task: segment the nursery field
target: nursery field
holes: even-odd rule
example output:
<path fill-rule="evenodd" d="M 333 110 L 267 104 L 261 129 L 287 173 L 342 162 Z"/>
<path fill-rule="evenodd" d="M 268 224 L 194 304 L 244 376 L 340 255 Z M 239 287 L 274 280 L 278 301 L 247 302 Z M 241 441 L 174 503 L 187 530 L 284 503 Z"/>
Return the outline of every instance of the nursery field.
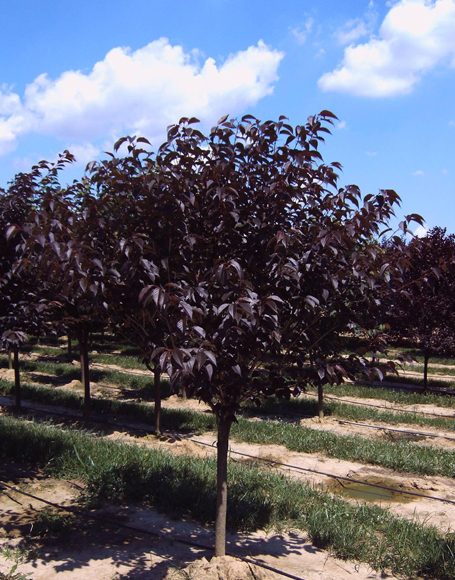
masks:
<path fill-rule="evenodd" d="M 25 347 L 21 359 L 22 411 L 14 412 L 14 370 L 9 368 L 6 354 L 0 356 L 0 490 L 0 578 L 86 578 L 185 578 L 178 570 L 212 552 L 216 497 L 216 422 L 206 405 L 172 392 L 166 380 L 162 381 L 162 435 L 153 433 L 153 375 L 141 364 L 133 348 L 108 337 L 96 336 L 91 347 L 91 415 L 83 417 L 83 396 L 76 342 L 70 355 L 64 342 L 42 342 Z M 455 358 L 430 359 L 428 388 L 424 393 L 421 382 L 422 364 L 419 352 L 411 352 L 414 361 L 401 366 L 398 376 L 386 376 L 383 383 L 352 383 L 324 388 L 324 420 L 317 418 L 317 393 L 311 389 L 291 401 L 270 399 L 263 406 L 245 406 L 230 432 L 229 467 L 228 553 L 249 564 L 253 578 L 455 578 L 455 395 Z M 388 353 L 393 360 L 399 353 L 393 350 Z"/>

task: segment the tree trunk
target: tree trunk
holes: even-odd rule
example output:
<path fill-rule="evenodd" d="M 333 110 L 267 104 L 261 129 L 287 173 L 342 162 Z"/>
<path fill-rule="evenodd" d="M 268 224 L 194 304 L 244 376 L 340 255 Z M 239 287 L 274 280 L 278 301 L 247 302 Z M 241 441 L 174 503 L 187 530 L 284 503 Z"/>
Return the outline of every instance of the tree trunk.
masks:
<path fill-rule="evenodd" d="M 319 383 L 318 388 L 318 415 L 320 420 L 323 420 L 324 416 L 324 411 L 323 390 L 323 385 Z"/>
<path fill-rule="evenodd" d="M 161 436 L 161 372 L 159 366 L 156 365 L 154 368 L 154 429 L 157 436 Z"/>
<path fill-rule="evenodd" d="M 185 385 L 182 385 L 180 391 L 181 397 L 183 400 L 187 400 L 187 389 Z"/>
<path fill-rule="evenodd" d="M 8 369 L 11 370 L 13 369 L 13 363 L 12 352 L 9 348 L 8 351 Z"/>
<path fill-rule="evenodd" d="M 19 350 L 18 346 L 14 346 L 13 349 L 14 360 L 13 364 L 14 370 L 14 381 L 15 403 L 15 409 L 19 411 L 21 408 L 21 384 L 20 379 L 19 356 Z"/>
<path fill-rule="evenodd" d="M 72 353 L 72 339 L 70 335 L 68 333 L 67 340 L 67 351 L 68 355 L 71 355 Z"/>
<path fill-rule="evenodd" d="M 423 385 L 423 389 L 426 394 L 428 387 L 428 369 L 429 355 L 425 350 L 424 355 L 424 368 Z"/>
<path fill-rule="evenodd" d="M 215 557 L 225 556 L 226 552 L 226 530 L 227 508 L 227 499 L 228 495 L 227 478 L 228 453 L 230 429 L 232 424 L 232 418 L 222 415 L 217 418 L 218 427 L 217 448 L 217 502 L 215 532 Z"/>
<path fill-rule="evenodd" d="M 80 354 L 81 376 L 81 380 L 84 390 L 84 400 L 83 413 L 86 418 L 90 415 L 91 401 L 90 385 L 89 366 L 88 341 L 88 331 L 84 326 L 79 333 L 79 346 Z"/>

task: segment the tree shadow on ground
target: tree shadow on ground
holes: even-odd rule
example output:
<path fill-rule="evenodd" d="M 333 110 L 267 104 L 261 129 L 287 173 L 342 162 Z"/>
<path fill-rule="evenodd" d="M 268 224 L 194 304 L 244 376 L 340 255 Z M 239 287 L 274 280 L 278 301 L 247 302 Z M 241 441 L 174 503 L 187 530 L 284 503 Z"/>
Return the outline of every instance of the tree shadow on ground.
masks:
<path fill-rule="evenodd" d="M 6 541 L 16 539 L 15 545 L 28 551 L 28 562 L 22 571 L 42 574 L 46 569 L 49 577 L 59 573 L 79 571 L 80 577 L 89 578 L 108 572 L 112 577 L 131 579 L 162 579 L 170 568 L 182 568 L 197 559 L 212 556 L 213 534 L 211 529 L 188 520 L 174 520 L 147 507 L 130 505 L 112 506 L 91 510 L 83 510 L 63 533 L 37 537 L 32 534 L 34 517 L 38 518 L 42 509 L 23 503 L 4 511 L 3 527 L 5 531 Z M 279 534 L 269 535 L 228 534 L 228 552 L 235 556 L 251 557 L 260 562 L 263 557 L 267 555 L 277 559 L 292 554 L 297 555 L 308 548 L 302 536 L 296 533 L 284 535 Z M 25 479 L 30 492 L 30 483 L 39 484 L 41 480 L 33 480 L 35 473 L 27 468 L 7 466 L 12 469 L 7 478 L 23 489 Z M 7 476 L 5 468 L 2 473 Z"/>

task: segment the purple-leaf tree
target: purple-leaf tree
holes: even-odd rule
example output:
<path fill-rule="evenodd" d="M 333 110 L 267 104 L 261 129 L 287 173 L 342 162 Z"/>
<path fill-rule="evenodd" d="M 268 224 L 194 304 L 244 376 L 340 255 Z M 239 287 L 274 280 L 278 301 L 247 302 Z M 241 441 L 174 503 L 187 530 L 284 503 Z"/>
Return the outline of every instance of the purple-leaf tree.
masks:
<path fill-rule="evenodd" d="M 262 122 L 248 115 L 237 121 L 225 117 L 205 136 L 195 125 L 198 120 L 185 118 L 168 130 L 168 139 L 156 155 L 157 174 L 149 178 L 151 190 L 165 189 L 171 201 L 157 213 L 170 223 L 174 220 L 176 235 L 169 253 L 171 260 L 166 272 L 151 256 L 147 283 L 140 293 L 140 305 L 167 329 L 167 340 L 150 355 L 173 382 L 186 383 L 190 393 L 206 402 L 216 415 L 218 428 L 216 539 L 215 555 L 224 555 L 227 506 L 227 455 L 231 426 L 242 404 L 275 396 L 297 395 L 307 384 L 339 383 L 365 369 L 367 361 L 359 356 L 341 357 L 340 337 L 353 323 L 367 318 L 361 314 L 378 307 L 378 288 L 385 279 L 401 275 L 400 261 L 384 270 L 382 261 L 368 242 L 378 236 L 392 215 L 399 198 L 391 189 L 362 198 L 357 187 L 337 188 L 339 163 L 324 164 L 318 148 L 335 116 L 326 110 L 302 125 L 293 127 L 284 119 Z M 151 248 L 161 229 L 159 219 L 149 233 Z"/>
<path fill-rule="evenodd" d="M 455 352 L 455 235 L 446 233 L 445 229 L 435 227 L 429 231 L 425 237 L 412 239 L 407 245 L 408 265 L 404 278 L 402 290 L 398 296 L 389 297 L 390 306 L 388 320 L 391 337 L 419 348 L 422 352 L 424 360 L 423 383 L 424 391 L 428 386 L 428 363 L 431 356 L 453 356 Z M 388 262 L 394 262 L 397 253 L 401 254 L 401 249 L 390 243 L 387 247 Z"/>
<path fill-rule="evenodd" d="M 36 264 L 32 264 L 26 270 L 22 266 L 26 257 L 23 250 L 27 237 L 24 226 L 30 218 L 31 212 L 36 210 L 40 203 L 40 195 L 44 188 L 48 188 L 52 179 L 51 175 L 40 166 L 35 166 L 30 173 L 19 173 L 5 190 L 0 190 L 0 346 L 8 351 L 10 362 L 10 368 L 14 368 L 15 396 L 15 405 L 18 410 L 21 405 L 21 388 L 19 366 L 19 353 L 21 345 L 27 340 L 27 333 L 38 335 L 47 330 L 46 323 L 46 304 L 36 296 Z"/>
<path fill-rule="evenodd" d="M 103 236 L 105 232 L 103 217 L 99 215 L 98 202 L 90 193 L 89 187 L 84 180 L 75 183 L 69 187 L 62 187 L 58 184 L 56 175 L 56 182 L 53 188 L 44 192 L 39 210 L 33 212 L 24 228 L 27 236 L 23 264 L 25 269 L 32 267 L 38 270 L 37 294 L 49 307 L 49 319 L 60 333 L 71 333 L 77 337 L 79 342 L 81 369 L 81 379 L 84 389 L 84 411 L 86 415 L 90 412 L 89 341 L 89 332 L 105 327 L 108 309 L 106 298 L 105 278 L 115 277 L 119 274 L 110 270 L 110 255 L 106 253 L 109 246 Z M 72 160 L 72 156 L 66 151 L 59 161 L 59 169 Z"/>
<path fill-rule="evenodd" d="M 161 432 L 161 395 L 160 390 L 162 369 L 159 359 L 151 356 L 157 348 L 175 345 L 175 337 L 168 319 L 161 315 L 161 299 L 154 292 L 152 302 L 145 304 L 139 301 L 150 283 L 155 282 L 172 286 L 183 267 L 181 251 L 185 229 L 183 209 L 179 198 L 175 196 L 175 176 L 168 174 L 167 165 L 163 170 L 161 157 L 157 161 L 149 150 L 144 149 L 150 145 L 145 138 L 121 138 L 115 145 L 110 158 L 90 166 L 90 179 L 94 193 L 99 201 L 99 207 L 104 217 L 105 240 L 116 244 L 111 269 L 118 273 L 118 277 L 106 281 L 109 297 L 109 316 L 116 333 L 124 336 L 139 349 L 141 358 L 153 375 L 154 395 L 154 430 L 158 436 Z"/>

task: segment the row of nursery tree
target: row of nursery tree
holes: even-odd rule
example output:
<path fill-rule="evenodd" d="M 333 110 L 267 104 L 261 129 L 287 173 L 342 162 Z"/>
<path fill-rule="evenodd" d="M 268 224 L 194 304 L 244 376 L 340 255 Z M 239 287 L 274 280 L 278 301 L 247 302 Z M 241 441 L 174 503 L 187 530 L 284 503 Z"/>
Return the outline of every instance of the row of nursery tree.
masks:
<path fill-rule="evenodd" d="M 264 123 L 249 115 L 237 120 L 223 117 L 207 135 L 201 131 L 196 118 L 184 118 L 168 129 L 167 140 L 155 153 L 145 138 L 121 138 L 104 160 L 88 165 L 85 176 L 69 185 L 63 184 L 62 172 L 74 159 L 67 150 L 54 165 L 43 161 L 28 173 L 20 173 L 0 195 L 0 334 L 3 346 L 14 353 L 17 384 L 16 395 L 20 405 L 18 362 L 20 346 L 27 334 L 76 336 L 79 342 L 86 414 L 90 410 L 89 334 L 106 327 L 138 347 L 143 361 L 155 378 L 155 431 L 160 432 L 160 377 L 165 372 L 173 386 L 209 404 L 218 421 L 216 555 L 224 555 L 227 500 L 227 458 L 230 427 L 244 402 L 260 403 L 268 397 L 288 397 L 300 394 L 308 385 L 321 386 L 359 377 L 359 373 L 380 377 L 394 365 L 374 362 L 364 356 L 368 349 L 381 350 L 385 345 L 380 326 L 423 347 L 427 363 L 429 355 L 452 350 L 455 320 L 455 239 L 437 227 L 422 239 L 406 237 L 410 222 L 423 223 L 419 215 L 406 216 L 394 233 L 391 228 L 401 198 L 391 189 L 363 197 L 357 186 L 338 187 L 340 163 L 324 163 L 319 148 L 336 116 L 325 110 L 302 125 L 291 126 L 285 117 Z M 364 350 L 345 354 L 346 336 L 360 328 L 369 341 Z"/>

